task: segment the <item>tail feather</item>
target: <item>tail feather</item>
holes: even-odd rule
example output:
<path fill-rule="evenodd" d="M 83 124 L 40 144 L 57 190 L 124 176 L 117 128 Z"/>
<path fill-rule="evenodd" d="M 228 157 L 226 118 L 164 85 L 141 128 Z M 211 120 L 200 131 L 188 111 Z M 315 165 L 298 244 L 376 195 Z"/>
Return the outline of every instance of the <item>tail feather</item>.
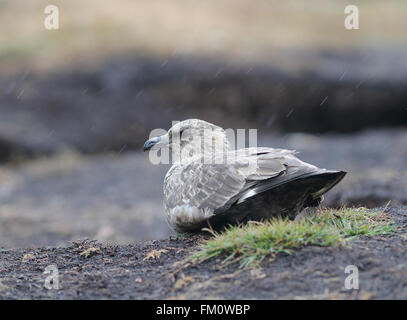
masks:
<path fill-rule="evenodd" d="M 312 199 L 316 199 L 328 191 L 332 188 L 343 179 L 347 172 L 341 171 L 323 169 L 319 169 L 315 171 L 297 175 L 282 175 L 261 182 L 240 196 L 236 204 L 239 204 L 256 195 L 270 190 L 282 185 L 299 180 L 308 179 L 315 177 L 322 178 L 320 181 L 323 181 L 322 185 L 311 195 Z"/>

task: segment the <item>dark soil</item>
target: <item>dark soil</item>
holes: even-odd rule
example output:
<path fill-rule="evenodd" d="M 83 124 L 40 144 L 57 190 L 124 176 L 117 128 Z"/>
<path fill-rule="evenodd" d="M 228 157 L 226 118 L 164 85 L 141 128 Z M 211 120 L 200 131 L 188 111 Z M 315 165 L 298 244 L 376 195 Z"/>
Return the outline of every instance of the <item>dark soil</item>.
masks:
<path fill-rule="evenodd" d="M 24 162 L 18 165 L 1 166 L 0 174 L 0 247 L 9 248 L 36 246 L 59 246 L 68 241 L 86 238 L 125 244 L 150 240 L 166 239 L 171 233 L 167 225 L 163 208 L 163 180 L 169 165 L 151 165 L 147 153 L 133 152 L 88 156 L 67 152 L 52 157 Z M 407 130 L 371 130 L 351 135 L 321 135 L 307 134 L 265 135 L 259 130 L 259 146 L 281 147 L 298 150 L 300 159 L 324 168 L 348 171 L 347 177 L 326 194 L 324 205 L 331 207 L 346 205 L 376 207 L 386 205 L 391 199 L 407 205 Z"/>
<path fill-rule="evenodd" d="M 90 241 L 76 241 L 65 247 L 2 250 L 0 266 L 0 298 L 7 299 L 214 299 L 359 299 L 407 299 L 407 256 L 405 252 L 407 229 L 407 207 L 394 205 L 386 209 L 399 227 L 398 235 L 385 236 L 355 240 L 341 247 L 332 247 L 328 248 L 312 246 L 299 249 L 290 255 L 280 255 L 273 261 L 264 261 L 259 269 L 251 270 L 240 270 L 235 264 L 222 268 L 219 259 L 192 266 L 181 267 L 180 262 L 196 249 L 203 238 L 203 235 L 171 237 L 165 240 L 148 242 L 143 244 L 122 246 L 102 244 Z M 60 290 L 46 289 L 44 283 L 46 277 L 43 273 L 45 268 L 53 263 L 58 267 Z M 359 290 L 348 290 L 344 288 L 344 280 L 348 275 L 343 270 L 348 265 L 356 265 L 359 270 Z M 147 258 L 153 250 L 163 250 L 159 256 Z M 87 256 L 84 252 L 90 248 L 97 248 Z"/>
<path fill-rule="evenodd" d="M 0 151 L 0 161 L 36 155 L 55 153 L 65 146 L 88 153 L 101 153 L 109 150 L 140 149 L 149 132 L 156 128 L 169 128 L 172 121 L 195 117 L 215 123 L 225 128 L 257 128 L 270 131 L 301 132 L 353 132 L 372 127 L 407 126 L 407 103 L 405 75 L 402 68 L 391 70 L 392 63 L 386 62 L 383 71 L 375 64 L 392 59 L 387 53 L 357 52 L 340 55 L 327 52 L 300 52 L 293 55 L 292 59 L 297 60 L 312 56 L 319 62 L 301 72 L 282 70 L 272 65 L 259 66 L 241 65 L 196 58 L 175 58 L 163 61 L 150 58 L 119 58 L 94 71 L 79 68 L 42 77 L 27 72 L 12 78 L 0 77 Z"/>
<path fill-rule="evenodd" d="M 116 299 L 181 298 L 407 298 L 406 283 L 405 228 L 397 236 L 358 240 L 342 248 L 306 247 L 289 256 L 283 255 L 262 265 L 262 271 L 240 271 L 234 265 L 219 270 L 219 260 L 179 270 L 176 264 L 197 247 L 202 237 L 168 238 L 171 233 L 165 221 L 162 205 L 162 182 L 168 166 L 152 166 L 147 155 L 138 152 L 152 129 L 169 127 L 172 120 L 198 117 L 228 128 L 259 128 L 259 146 L 280 147 L 299 150 L 303 160 L 328 169 L 346 170 L 348 174 L 342 182 L 327 194 L 324 204 L 328 206 L 362 205 L 374 208 L 390 202 L 407 205 L 407 101 L 404 68 L 376 68 L 378 60 L 389 61 L 389 55 L 360 53 L 333 55 L 326 52 L 311 52 L 318 62 L 309 73 L 281 70 L 274 66 L 246 66 L 195 58 L 176 58 L 164 61 L 147 58 L 119 58 L 95 71 L 79 68 L 41 77 L 27 72 L 16 77 L 0 77 L 0 233 L 0 298 L 112 298 Z M 356 264 L 360 271 L 360 290 L 350 291 L 343 290 L 344 266 Z M 44 268 L 51 264 L 59 266 L 61 290 L 44 289 Z M 389 212 L 404 226 L 407 208 L 393 206 Z M 165 250 L 158 259 L 143 260 L 153 250 Z M 92 247 L 100 248 L 87 257 L 79 254 Z M 86 241 L 66 242 L 87 237 L 104 244 Z M 153 239 L 150 243 L 128 245 Z"/>

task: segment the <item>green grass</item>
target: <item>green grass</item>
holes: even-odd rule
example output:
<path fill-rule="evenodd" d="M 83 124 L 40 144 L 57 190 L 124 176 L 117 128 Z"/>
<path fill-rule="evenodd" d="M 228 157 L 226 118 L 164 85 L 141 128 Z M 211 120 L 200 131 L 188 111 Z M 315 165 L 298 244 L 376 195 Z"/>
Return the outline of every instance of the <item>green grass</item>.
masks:
<path fill-rule="evenodd" d="M 343 208 L 338 210 L 330 209 L 322 209 L 309 212 L 305 217 L 298 221 L 292 221 L 280 218 L 261 223 L 254 222 L 241 226 L 231 226 L 221 233 L 212 232 L 214 237 L 203 244 L 199 251 L 190 256 L 193 262 L 198 263 L 217 257 L 224 257 L 222 264 L 239 262 L 241 267 L 256 266 L 267 258 L 273 258 L 280 253 L 292 253 L 294 249 L 308 245 L 329 246 L 337 246 L 360 236 L 373 236 L 391 234 L 395 232 L 396 228 L 384 212 L 374 211 L 364 208 Z"/>

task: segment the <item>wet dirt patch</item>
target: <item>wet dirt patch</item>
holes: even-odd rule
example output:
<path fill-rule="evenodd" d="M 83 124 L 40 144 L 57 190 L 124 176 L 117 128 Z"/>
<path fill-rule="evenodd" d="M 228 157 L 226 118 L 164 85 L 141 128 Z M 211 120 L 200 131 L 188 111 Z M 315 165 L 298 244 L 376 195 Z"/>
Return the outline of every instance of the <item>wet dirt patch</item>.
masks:
<path fill-rule="evenodd" d="M 165 240 L 147 242 L 142 244 L 121 246 L 104 244 L 90 241 L 76 241 L 64 247 L 46 248 L 1 250 L 0 279 L 0 297 L 4 299 L 38 299 L 42 298 L 61 299 L 258 299 L 407 299 L 407 259 L 404 253 L 407 240 L 407 206 L 393 206 L 388 209 L 388 214 L 394 218 L 399 228 L 398 234 L 393 236 L 366 238 L 356 240 L 343 247 L 326 248 L 310 246 L 299 249 L 290 255 L 282 254 L 272 261 L 264 261 L 258 269 L 252 270 L 239 269 L 236 265 L 220 266 L 220 260 L 212 260 L 201 264 L 182 267 L 180 263 L 194 251 L 203 239 L 201 235 L 187 237 L 183 236 L 171 237 Z M 44 287 L 45 276 L 42 271 L 50 264 L 55 264 L 59 271 L 60 290 L 49 290 Z M 344 281 L 347 275 L 343 269 L 348 265 L 356 265 L 359 270 L 359 290 L 347 290 L 344 286 Z M 161 254 L 152 255 L 153 250 Z M 92 252 L 87 255 L 82 252 Z"/>
<path fill-rule="evenodd" d="M 331 57 L 328 65 L 337 67 L 334 72 L 329 68 L 321 68 L 297 74 L 271 66 L 249 66 L 232 64 L 200 58 L 175 58 L 165 61 L 144 57 L 127 58 L 119 57 L 95 71 L 78 68 L 43 77 L 26 73 L 14 78 L 0 77 L 0 91 L 5 92 L 0 98 L 0 160 L 10 160 L 21 157 L 53 153 L 67 147 L 87 153 L 97 153 L 127 149 L 140 149 L 149 132 L 156 128 L 170 128 L 171 121 L 197 117 L 215 123 L 225 128 L 256 128 L 270 131 L 301 132 L 353 132 L 372 127 L 397 126 L 405 127 L 407 120 L 405 82 L 392 79 L 390 75 L 380 78 L 366 78 L 359 64 L 364 62 L 363 56 L 356 55 L 351 59 L 339 56 Z M 337 70 L 352 69 L 342 80 Z M 320 54 L 323 62 L 326 55 Z"/>

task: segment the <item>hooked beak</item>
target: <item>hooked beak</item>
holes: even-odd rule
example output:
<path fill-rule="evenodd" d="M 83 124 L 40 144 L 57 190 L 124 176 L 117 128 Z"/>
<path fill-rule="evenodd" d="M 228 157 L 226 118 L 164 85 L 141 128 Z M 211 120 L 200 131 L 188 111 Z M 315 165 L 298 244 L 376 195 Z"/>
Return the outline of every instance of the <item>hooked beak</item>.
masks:
<path fill-rule="evenodd" d="M 152 138 L 146 141 L 143 147 L 143 151 L 147 151 L 152 149 L 154 147 L 159 147 L 168 143 L 168 140 L 166 135 L 162 135 L 164 136 L 160 136 Z"/>

